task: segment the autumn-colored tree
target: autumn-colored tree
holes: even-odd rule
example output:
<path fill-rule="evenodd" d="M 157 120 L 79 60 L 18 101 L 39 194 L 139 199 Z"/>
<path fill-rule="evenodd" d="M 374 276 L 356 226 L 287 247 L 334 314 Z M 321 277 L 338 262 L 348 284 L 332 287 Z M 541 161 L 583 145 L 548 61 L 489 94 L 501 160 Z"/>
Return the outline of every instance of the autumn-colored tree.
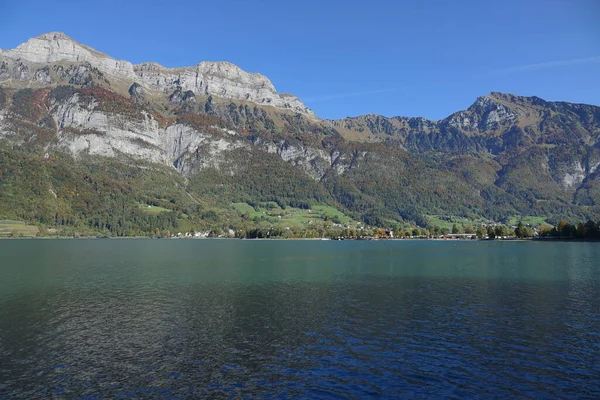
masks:
<path fill-rule="evenodd" d="M 557 227 L 557 231 L 560 233 L 564 232 L 569 226 L 568 222 L 564 220 L 562 220 L 558 223 Z"/>

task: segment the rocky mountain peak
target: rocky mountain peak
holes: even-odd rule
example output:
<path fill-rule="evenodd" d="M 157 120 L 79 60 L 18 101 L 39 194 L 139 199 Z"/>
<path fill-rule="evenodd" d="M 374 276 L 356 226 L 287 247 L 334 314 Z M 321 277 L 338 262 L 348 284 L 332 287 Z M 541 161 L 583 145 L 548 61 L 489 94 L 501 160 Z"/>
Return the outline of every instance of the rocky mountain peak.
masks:
<path fill-rule="evenodd" d="M 484 96 L 479 96 L 471 106 L 466 110 L 474 110 L 487 109 L 496 108 L 501 105 L 498 98 L 491 93 L 491 94 Z"/>
<path fill-rule="evenodd" d="M 49 32 L 30 39 L 26 42 L 21 44 L 14 49 L 10 50 L 3 50 L 1 54 L 7 57 L 17 58 L 37 63 L 50 63 L 64 61 L 74 62 L 89 61 L 94 58 L 102 57 L 107 58 L 111 58 L 106 55 L 81 44 L 76 42 L 67 35 L 61 32 Z"/>
<path fill-rule="evenodd" d="M 40 35 L 35 38 L 35 39 L 44 40 L 72 40 L 69 36 L 62 32 L 49 32 Z"/>
<path fill-rule="evenodd" d="M 506 95 L 497 92 L 493 92 L 486 96 L 479 96 L 476 100 L 467 110 L 458 112 L 452 115 L 445 120 L 452 127 L 469 131 L 477 130 L 482 131 L 492 131 L 500 125 L 508 124 L 516 122 L 520 116 L 512 108 L 506 105 Z"/>
<path fill-rule="evenodd" d="M 250 73 L 243 70 L 233 63 L 220 61 L 221 62 L 205 62 L 207 61 L 197 64 L 198 71 L 204 74 L 242 81 L 250 81 L 254 85 L 265 88 L 274 92 L 276 92 L 275 88 L 270 80 L 265 76 L 258 73 Z"/>
<path fill-rule="evenodd" d="M 52 65 L 68 63 L 73 64 L 86 64 L 100 71 L 104 74 L 120 79 L 133 80 L 135 76 L 132 64 L 126 61 L 119 61 L 73 40 L 64 33 L 56 32 L 51 32 L 33 38 L 11 50 L 0 50 L 0 58 L 12 60 L 17 66 L 20 72 L 19 80 L 25 80 L 27 75 L 35 79 L 36 73 L 31 74 L 31 70 L 37 70 Z M 23 69 L 29 70 L 27 74 L 23 75 Z M 45 81 L 42 83 L 47 84 L 52 83 Z"/>
<path fill-rule="evenodd" d="M 508 93 L 495 92 L 491 92 L 487 97 L 494 101 L 502 103 L 506 105 L 513 105 L 526 106 L 530 105 L 537 106 L 548 106 L 550 103 L 536 96 L 521 96 Z"/>
<path fill-rule="evenodd" d="M 202 62 L 192 67 L 167 68 L 157 63 L 150 62 L 134 65 L 127 61 L 116 60 L 87 46 L 80 44 L 62 32 L 50 32 L 33 38 L 11 50 L 0 50 L 0 83 L 9 80 L 18 82 L 19 86 L 28 85 L 77 84 L 84 81 L 87 85 L 93 84 L 91 76 L 102 76 L 102 80 L 108 84 L 112 90 L 121 90 L 122 94 L 126 94 L 131 85 L 136 83 L 149 93 L 169 94 L 179 87 L 184 92 L 190 91 L 197 95 L 215 96 L 228 99 L 247 101 L 291 111 L 316 119 L 314 113 L 296 97 L 288 94 L 279 94 L 269 79 L 261 74 L 247 72 L 230 62 Z M 67 74 L 52 74 L 48 68 L 87 75 L 90 79 L 75 79 Z"/>
<path fill-rule="evenodd" d="M 503 92 L 492 91 L 485 97 L 488 97 L 494 99 L 507 99 L 514 96 L 512 94 L 502 93 Z"/>

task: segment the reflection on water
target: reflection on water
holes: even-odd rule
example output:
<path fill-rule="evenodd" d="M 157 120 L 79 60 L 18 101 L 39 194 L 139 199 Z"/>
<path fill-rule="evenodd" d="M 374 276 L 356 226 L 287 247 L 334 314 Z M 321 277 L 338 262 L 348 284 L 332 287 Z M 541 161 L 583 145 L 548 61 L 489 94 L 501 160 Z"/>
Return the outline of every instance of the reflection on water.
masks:
<path fill-rule="evenodd" d="M 326 242 L 114 240 L 0 241 L 0 398 L 99 397 L 115 398 L 220 396 L 225 397 L 448 397 L 598 397 L 600 393 L 600 245 L 587 243 Z"/>

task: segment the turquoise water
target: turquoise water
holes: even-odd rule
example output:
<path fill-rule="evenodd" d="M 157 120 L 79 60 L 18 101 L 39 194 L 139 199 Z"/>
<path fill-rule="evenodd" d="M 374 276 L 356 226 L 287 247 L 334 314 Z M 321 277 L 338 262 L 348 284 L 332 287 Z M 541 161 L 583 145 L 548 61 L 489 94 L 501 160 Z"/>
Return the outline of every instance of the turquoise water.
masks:
<path fill-rule="evenodd" d="M 516 397 L 547 398 L 600 398 L 600 243 L 577 243 L 412 241 L 340 241 L 129 240 L 0 240 L 0 398 L 102 398 L 279 397 L 330 398 Z"/>

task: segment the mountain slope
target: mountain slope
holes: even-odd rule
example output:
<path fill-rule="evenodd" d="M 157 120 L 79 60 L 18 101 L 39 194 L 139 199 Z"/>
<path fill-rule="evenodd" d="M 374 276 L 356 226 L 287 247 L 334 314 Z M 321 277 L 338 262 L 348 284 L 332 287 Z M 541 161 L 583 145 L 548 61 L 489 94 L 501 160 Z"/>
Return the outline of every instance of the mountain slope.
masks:
<path fill-rule="evenodd" d="M 169 69 L 150 63 L 135 66 L 109 57 L 77 43 L 60 33 L 42 35 L 12 50 L 0 52 L 0 147 L 4 152 L 0 182 L 0 217 L 87 226 L 91 229 L 106 229 L 109 213 L 90 221 L 91 208 L 100 207 L 104 192 L 126 204 L 121 220 L 133 219 L 142 232 L 154 229 L 137 217 L 139 204 L 155 205 L 179 214 L 167 229 L 177 229 L 179 225 L 202 227 L 218 225 L 221 230 L 249 223 L 231 208 L 231 203 L 275 202 L 283 207 L 307 207 L 325 203 L 371 225 L 388 226 L 407 221 L 427 226 L 431 215 L 450 215 L 504 221 L 515 215 L 537 215 L 552 222 L 564 217 L 576 220 L 600 217 L 600 107 L 494 93 L 478 98 L 472 106 L 439 121 L 414 118 L 369 115 L 335 121 L 320 121 L 296 97 L 277 94 L 267 78 L 247 73 L 228 63 L 203 63 L 191 68 Z M 91 207 L 77 206 L 77 198 L 63 181 L 87 189 Z M 60 185 L 53 180 L 59 164 L 79 173 L 60 177 Z M 156 185 L 137 185 L 146 179 L 159 184 L 168 192 L 158 194 Z M 135 226 L 124 224 L 115 233 L 135 232 Z M 15 165 L 28 165 L 28 176 L 16 173 Z M 91 186 L 84 176 L 112 184 Z M 64 211 L 69 218 L 57 217 L 56 209 Z M 29 206 L 18 201 L 27 196 Z"/>

